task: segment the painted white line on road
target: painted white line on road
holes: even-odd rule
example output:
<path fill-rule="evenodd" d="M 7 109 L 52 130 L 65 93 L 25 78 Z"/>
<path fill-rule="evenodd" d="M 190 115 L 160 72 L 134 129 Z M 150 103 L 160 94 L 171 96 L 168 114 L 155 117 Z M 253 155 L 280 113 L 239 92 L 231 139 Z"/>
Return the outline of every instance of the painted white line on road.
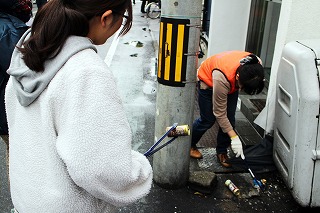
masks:
<path fill-rule="evenodd" d="M 114 34 L 114 37 L 112 43 L 104 60 L 104 61 L 107 65 L 109 68 L 111 63 L 116 50 L 117 44 L 118 46 L 119 38 L 119 33 L 120 33 L 123 26 L 121 26 L 118 31 Z"/>

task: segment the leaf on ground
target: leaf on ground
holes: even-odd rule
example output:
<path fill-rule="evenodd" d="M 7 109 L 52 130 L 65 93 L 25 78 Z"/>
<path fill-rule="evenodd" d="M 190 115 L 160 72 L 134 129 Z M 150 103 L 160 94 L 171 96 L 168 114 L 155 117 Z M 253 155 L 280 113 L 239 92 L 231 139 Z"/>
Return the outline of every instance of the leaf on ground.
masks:
<path fill-rule="evenodd" d="M 131 54 L 130 57 L 137 57 L 138 55 L 136 52 L 135 54 Z"/>

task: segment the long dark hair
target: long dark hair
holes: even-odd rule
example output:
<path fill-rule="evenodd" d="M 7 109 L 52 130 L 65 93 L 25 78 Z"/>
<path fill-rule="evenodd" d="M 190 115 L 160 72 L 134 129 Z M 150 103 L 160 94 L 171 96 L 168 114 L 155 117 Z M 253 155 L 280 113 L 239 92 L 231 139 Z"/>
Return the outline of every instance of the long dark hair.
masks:
<path fill-rule="evenodd" d="M 89 31 L 89 20 L 96 16 L 101 16 L 106 10 L 118 11 L 112 15 L 114 16 L 113 23 L 120 19 L 124 13 L 126 13 L 127 19 L 126 23 L 123 27 L 119 35 L 124 35 L 130 30 L 132 23 L 132 7 L 131 0 L 50 0 L 38 11 L 33 22 L 31 32 L 30 38 L 23 43 L 23 47 L 19 48 L 19 49 L 23 55 L 23 59 L 26 65 L 32 70 L 39 72 L 44 70 L 44 64 L 46 60 L 53 58 L 58 54 L 67 38 L 72 35 L 81 36 L 86 37 Z"/>
<path fill-rule="evenodd" d="M 250 55 L 246 57 L 240 61 L 240 66 L 238 67 L 237 72 L 239 74 L 239 78 L 238 80 L 240 83 L 244 92 L 250 95 L 258 94 L 263 91 L 265 79 L 264 76 L 264 71 L 263 67 L 260 63 L 258 58 L 254 54 L 250 54 Z"/>

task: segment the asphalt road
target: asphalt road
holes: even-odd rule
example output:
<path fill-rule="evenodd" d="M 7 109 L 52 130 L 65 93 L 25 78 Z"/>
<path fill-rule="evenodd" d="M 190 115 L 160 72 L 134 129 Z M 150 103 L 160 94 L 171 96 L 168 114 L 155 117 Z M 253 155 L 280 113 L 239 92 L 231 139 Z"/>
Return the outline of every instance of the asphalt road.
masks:
<path fill-rule="evenodd" d="M 225 213 L 242 212 L 244 213 L 263 212 L 267 213 L 272 212 L 291 212 L 295 213 L 302 212 L 320 212 L 320 208 L 303 208 L 296 202 L 283 182 L 281 177 L 277 171 L 272 171 L 267 173 L 259 174 L 259 177 L 267 180 L 267 187 L 265 191 L 257 194 L 252 187 L 252 179 L 248 173 L 240 170 L 231 170 L 227 171 L 221 168 L 216 162 L 216 158 L 212 149 L 202 149 L 208 153 L 203 161 L 191 160 L 191 170 L 198 169 L 198 166 L 210 164 L 209 170 L 216 173 L 217 181 L 214 189 L 211 194 L 204 194 L 197 191 L 193 190 L 188 186 L 175 190 L 162 188 L 154 184 L 149 194 L 140 200 L 128 206 L 120 208 L 117 212 L 128 212 L 132 213 L 149 212 L 161 213 L 165 212 L 202 213 Z M 155 102 L 157 90 L 157 85 L 155 73 L 155 59 L 157 56 L 157 44 L 159 20 L 151 20 L 146 18 L 140 12 L 140 7 L 141 1 L 137 1 L 133 8 L 134 10 L 134 20 L 132 29 L 128 34 L 118 40 L 113 37 L 105 44 L 98 47 L 99 54 L 104 61 L 109 65 L 117 81 L 120 96 L 121 96 L 133 134 L 133 149 L 137 150 L 143 153 L 154 143 L 154 119 L 156 111 Z M 1 142 L 0 147 L 0 213 L 8 213 L 12 207 L 8 186 L 5 164 L 5 145 Z M 241 197 L 235 197 L 224 185 L 225 179 L 231 179 L 240 189 L 242 193 Z M 152 163 L 152 156 L 149 161 Z"/>

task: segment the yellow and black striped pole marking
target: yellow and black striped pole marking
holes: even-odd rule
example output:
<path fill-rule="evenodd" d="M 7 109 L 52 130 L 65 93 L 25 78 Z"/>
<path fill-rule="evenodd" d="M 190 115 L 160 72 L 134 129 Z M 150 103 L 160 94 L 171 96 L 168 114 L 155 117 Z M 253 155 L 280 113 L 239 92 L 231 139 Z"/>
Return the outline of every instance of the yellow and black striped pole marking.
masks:
<path fill-rule="evenodd" d="M 160 24 L 159 46 L 158 65 L 158 73 L 157 77 L 159 83 L 170 86 L 181 87 L 185 86 L 186 76 L 187 55 L 188 49 L 189 29 L 190 19 L 180 19 L 166 18 L 162 17 Z"/>

